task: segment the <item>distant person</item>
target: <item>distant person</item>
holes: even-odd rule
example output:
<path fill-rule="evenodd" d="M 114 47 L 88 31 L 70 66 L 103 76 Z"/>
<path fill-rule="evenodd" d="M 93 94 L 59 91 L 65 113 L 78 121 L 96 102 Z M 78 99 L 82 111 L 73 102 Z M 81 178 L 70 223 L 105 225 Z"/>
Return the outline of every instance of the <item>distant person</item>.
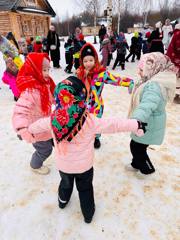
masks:
<path fill-rule="evenodd" d="M 50 29 L 47 36 L 47 41 L 48 51 L 50 51 L 51 61 L 53 61 L 53 67 L 56 68 L 60 68 L 60 45 L 59 36 L 56 32 L 56 30 L 54 26 L 52 25 L 51 24 Z"/>
<path fill-rule="evenodd" d="M 169 45 L 170 40 L 172 32 L 173 32 L 173 29 L 171 24 L 170 19 L 166 19 L 165 24 L 162 28 L 163 33 L 163 37 L 162 41 L 165 47 L 165 50 L 167 50 Z"/>
<path fill-rule="evenodd" d="M 164 54 L 164 46 L 162 42 L 163 35 L 162 30 L 162 23 L 160 21 L 155 24 L 156 29 L 152 32 L 150 37 L 149 37 L 148 41 L 150 44 L 149 52 L 160 52 Z"/>
<path fill-rule="evenodd" d="M 168 48 L 167 53 L 166 53 L 177 68 L 178 70 L 176 77 L 176 94 L 174 99 L 174 103 L 179 104 L 180 104 L 180 23 L 178 24 L 176 24 L 172 39 Z"/>
<path fill-rule="evenodd" d="M 36 36 L 35 41 L 33 45 L 33 48 L 34 52 L 41 53 L 42 53 L 42 49 L 43 45 L 42 44 L 42 40 L 40 36 Z"/>
<path fill-rule="evenodd" d="M 137 56 L 138 46 L 138 40 L 139 34 L 138 32 L 134 32 L 134 35 L 131 39 L 130 53 L 129 54 L 126 58 L 125 60 L 128 62 L 128 59 L 132 56 L 131 62 L 135 62 L 135 56 Z"/>
<path fill-rule="evenodd" d="M 119 66 L 121 66 L 121 69 L 124 70 L 125 70 L 125 56 L 128 48 L 129 51 L 129 47 L 126 40 L 125 36 L 123 32 L 120 32 L 119 36 L 117 38 L 116 44 L 117 56 L 112 69 L 114 70 L 119 62 Z"/>
<path fill-rule="evenodd" d="M 34 38 L 32 37 L 28 38 L 30 37 L 26 38 L 27 47 L 28 53 L 35 51 L 33 49 L 33 44 Z"/>
<path fill-rule="evenodd" d="M 107 31 L 105 26 L 106 25 L 102 24 L 100 29 L 99 30 L 99 34 L 98 32 L 99 38 L 99 40 L 100 44 L 101 44 L 103 40 L 105 35 L 106 35 Z"/>
<path fill-rule="evenodd" d="M 66 65 L 65 72 L 69 73 L 73 73 L 71 72 L 73 65 L 73 40 L 70 38 L 69 37 L 67 41 L 64 45 L 65 51 L 65 58 L 67 66 Z"/>

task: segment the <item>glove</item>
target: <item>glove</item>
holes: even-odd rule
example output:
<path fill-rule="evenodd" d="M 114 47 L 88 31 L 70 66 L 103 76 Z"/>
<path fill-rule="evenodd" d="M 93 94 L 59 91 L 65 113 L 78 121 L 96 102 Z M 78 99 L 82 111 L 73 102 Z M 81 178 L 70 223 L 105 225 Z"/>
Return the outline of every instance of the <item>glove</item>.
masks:
<path fill-rule="evenodd" d="M 18 132 L 18 136 L 19 134 L 22 139 L 23 140 L 24 140 L 28 143 L 35 143 L 36 141 L 33 135 L 29 132 L 27 128 L 22 128 L 24 129 L 20 129 Z"/>
<path fill-rule="evenodd" d="M 147 123 L 142 122 L 138 121 L 137 120 L 138 126 L 138 128 L 136 133 L 135 134 L 136 136 L 141 137 L 145 134 L 146 130 Z"/>
<path fill-rule="evenodd" d="M 142 122 L 138 121 L 137 120 L 138 124 L 138 129 L 142 129 L 145 134 L 146 130 L 147 123 Z"/>

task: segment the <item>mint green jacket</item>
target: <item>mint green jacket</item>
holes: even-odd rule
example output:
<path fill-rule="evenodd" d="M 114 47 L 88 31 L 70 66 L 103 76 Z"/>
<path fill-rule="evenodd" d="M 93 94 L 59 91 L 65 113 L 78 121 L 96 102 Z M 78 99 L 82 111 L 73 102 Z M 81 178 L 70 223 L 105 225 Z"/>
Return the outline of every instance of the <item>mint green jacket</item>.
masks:
<path fill-rule="evenodd" d="M 146 84 L 140 96 L 140 102 L 139 104 L 132 114 L 131 118 L 137 119 L 143 122 L 148 124 L 146 128 L 146 132 L 143 137 L 138 137 L 133 134 L 131 134 L 131 138 L 135 141 L 139 143 L 150 145 L 160 145 L 163 141 L 165 133 L 166 121 L 166 115 L 165 108 L 167 100 L 162 96 L 161 89 L 158 83 L 153 81 L 151 81 L 147 84 Z"/>

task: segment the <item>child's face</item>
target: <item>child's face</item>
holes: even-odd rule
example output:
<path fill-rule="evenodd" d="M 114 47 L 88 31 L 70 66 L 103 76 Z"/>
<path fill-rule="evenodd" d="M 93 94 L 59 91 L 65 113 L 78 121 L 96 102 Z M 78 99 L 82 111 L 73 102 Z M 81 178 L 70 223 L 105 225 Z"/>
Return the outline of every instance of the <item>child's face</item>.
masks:
<path fill-rule="evenodd" d="M 83 58 L 83 64 L 85 68 L 85 69 L 89 71 L 90 70 L 94 67 L 95 63 L 95 58 L 92 56 L 87 56 Z"/>
<path fill-rule="evenodd" d="M 42 74 L 44 79 L 48 81 L 49 77 L 50 65 L 49 61 L 45 58 L 44 57 L 42 68 Z"/>

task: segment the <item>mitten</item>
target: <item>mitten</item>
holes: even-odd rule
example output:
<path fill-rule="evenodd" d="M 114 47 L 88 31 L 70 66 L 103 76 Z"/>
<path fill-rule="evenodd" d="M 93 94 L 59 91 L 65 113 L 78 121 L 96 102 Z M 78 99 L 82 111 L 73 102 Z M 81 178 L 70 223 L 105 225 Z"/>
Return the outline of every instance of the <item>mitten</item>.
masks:
<path fill-rule="evenodd" d="M 138 129 L 136 133 L 134 134 L 139 137 L 140 137 L 144 135 L 146 131 L 146 129 L 147 123 L 142 122 L 138 121 L 137 120 L 138 124 Z"/>

